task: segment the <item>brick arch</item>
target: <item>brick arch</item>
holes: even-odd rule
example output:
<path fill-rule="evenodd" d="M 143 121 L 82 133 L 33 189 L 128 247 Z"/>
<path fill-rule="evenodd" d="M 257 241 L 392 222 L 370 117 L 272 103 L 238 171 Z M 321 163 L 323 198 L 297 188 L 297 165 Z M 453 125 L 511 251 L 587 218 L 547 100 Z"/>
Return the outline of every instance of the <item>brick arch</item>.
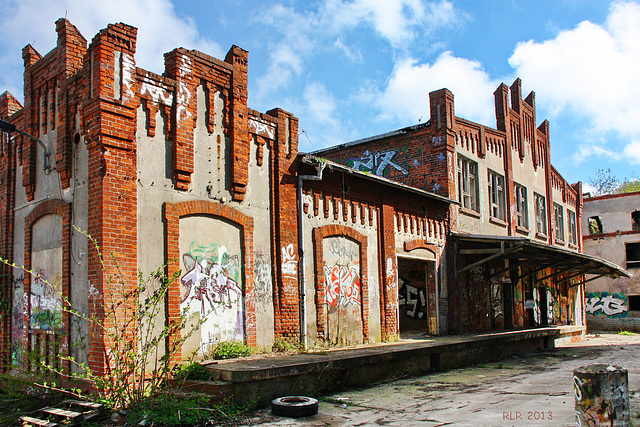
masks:
<path fill-rule="evenodd" d="M 327 321 L 327 315 L 324 308 L 324 298 L 326 287 L 324 277 L 323 262 L 324 258 L 323 239 L 327 237 L 331 237 L 340 236 L 349 238 L 359 244 L 360 265 L 362 320 L 363 318 L 363 336 L 364 340 L 368 339 L 369 332 L 368 327 L 369 313 L 367 265 L 367 237 L 353 229 L 343 225 L 332 224 L 313 229 L 314 258 L 315 270 L 316 305 L 317 335 L 320 338 L 325 338 L 326 333 L 325 328 Z"/>
<path fill-rule="evenodd" d="M 66 301 L 70 301 L 70 246 L 71 224 L 71 204 L 58 199 L 50 199 L 40 203 L 26 216 L 24 229 L 25 235 L 24 266 L 27 271 L 31 271 L 33 266 L 31 258 L 33 238 L 33 225 L 40 219 L 48 215 L 57 215 L 62 217 L 62 292 L 63 308 Z M 30 331 L 29 322 L 32 277 L 30 273 L 24 272 L 24 291 L 27 296 L 27 302 L 28 306 L 23 317 L 23 347 L 29 351 L 46 351 L 51 346 L 59 348 L 59 353 L 63 356 L 69 356 L 69 344 L 70 324 L 69 313 L 63 312 L 63 330 L 52 335 L 42 332 Z M 64 371 L 68 372 L 70 368 L 70 362 L 64 362 L 59 359 L 50 361 L 53 364 L 60 363 L 59 367 Z"/>
<path fill-rule="evenodd" d="M 253 246 L 254 223 L 253 218 L 228 205 L 207 201 L 189 201 L 172 204 L 173 203 L 164 203 L 164 212 L 166 228 L 166 255 L 168 260 L 172 261 L 168 266 L 168 276 L 171 277 L 179 271 L 179 261 L 173 261 L 180 259 L 179 246 L 179 220 L 184 217 L 196 215 L 211 216 L 224 219 L 240 226 L 243 255 L 245 315 L 245 329 L 247 345 L 256 346 L 256 319 L 253 274 L 254 253 Z M 173 284 L 170 288 L 168 295 L 168 305 L 167 314 L 169 322 L 178 322 L 180 315 L 180 287 Z M 178 363 L 181 359 L 181 353 L 179 350 L 175 358 Z"/>
<path fill-rule="evenodd" d="M 433 244 L 428 243 L 423 239 L 418 239 L 410 241 L 404 243 L 404 248 L 406 252 L 409 252 L 418 249 L 424 249 L 430 252 L 435 256 L 437 256 L 437 246 Z"/>

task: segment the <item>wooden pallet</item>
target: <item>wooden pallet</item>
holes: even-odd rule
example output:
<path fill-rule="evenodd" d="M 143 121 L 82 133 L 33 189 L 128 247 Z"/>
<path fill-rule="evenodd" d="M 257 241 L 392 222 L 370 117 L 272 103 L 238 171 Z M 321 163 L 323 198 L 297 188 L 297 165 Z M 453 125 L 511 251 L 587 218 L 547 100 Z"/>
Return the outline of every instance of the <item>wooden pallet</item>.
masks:
<path fill-rule="evenodd" d="M 100 417 L 104 415 L 104 409 L 103 405 L 91 402 L 70 399 L 64 401 L 55 407 L 45 407 L 37 411 L 37 417 L 27 416 L 20 417 L 19 420 L 23 426 L 30 426 L 53 427 L 59 426 L 61 422 L 71 426 L 79 425 L 85 421 L 89 421 Z"/>

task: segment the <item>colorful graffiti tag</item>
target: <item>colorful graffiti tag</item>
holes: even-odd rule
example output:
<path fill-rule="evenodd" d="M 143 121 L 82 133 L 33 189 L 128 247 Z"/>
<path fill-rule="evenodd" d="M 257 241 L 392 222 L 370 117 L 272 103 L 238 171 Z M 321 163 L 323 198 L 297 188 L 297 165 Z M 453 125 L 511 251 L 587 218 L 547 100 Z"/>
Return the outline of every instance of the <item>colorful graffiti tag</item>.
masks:
<path fill-rule="evenodd" d="M 363 156 L 349 159 L 346 164 L 357 170 L 369 172 L 379 176 L 385 176 L 388 172 L 387 168 L 392 167 L 406 176 L 410 173 L 403 167 L 394 162 L 393 160 L 397 153 L 396 150 L 392 150 L 373 152 L 369 152 L 368 150 L 363 153 Z"/>
<path fill-rule="evenodd" d="M 227 249 L 224 245 L 217 247 L 218 256 L 216 260 L 205 255 L 193 255 L 189 253 L 183 254 L 183 262 L 186 272 L 180 280 L 184 291 L 181 303 L 193 300 L 201 301 L 201 314 L 203 318 L 210 310 L 214 312 L 232 307 L 239 299 L 242 293 L 237 281 L 230 277 L 230 259 L 227 255 Z"/>
<path fill-rule="evenodd" d="M 325 302 L 329 307 L 330 312 L 334 311 L 341 307 L 361 304 L 361 296 L 360 298 L 361 289 L 359 269 L 357 266 L 340 265 L 324 266 L 326 286 L 325 291 Z"/>
<path fill-rule="evenodd" d="M 47 279 L 46 269 L 39 269 L 38 274 L 33 280 L 31 287 L 30 304 L 30 327 L 34 329 L 47 330 L 59 329 L 63 326 L 62 315 L 62 296 L 61 291 L 62 279 L 59 274 L 52 280 Z"/>
<path fill-rule="evenodd" d="M 618 293 L 611 294 L 607 292 L 598 293 L 594 292 L 586 292 L 586 312 L 592 315 L 603 315 L 614 318 L 627 317 L 629 309 L 627 297 L 625 295 Z"/>

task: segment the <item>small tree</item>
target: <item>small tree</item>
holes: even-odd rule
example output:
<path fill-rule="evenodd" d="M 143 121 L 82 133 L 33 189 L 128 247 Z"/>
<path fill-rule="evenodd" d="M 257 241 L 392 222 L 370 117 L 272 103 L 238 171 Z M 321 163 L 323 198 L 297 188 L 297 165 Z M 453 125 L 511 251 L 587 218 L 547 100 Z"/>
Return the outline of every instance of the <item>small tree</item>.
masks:
<path fill-rule="evenodd" d="M 610 168 L 605 169 L 599 169 L 596 173 L 595 177 L 589 177 L 588 183 L 595 188 L 595 195 L 602 195 L 615 193 L 620 186 L 620 182 L 611 172 Z"/>

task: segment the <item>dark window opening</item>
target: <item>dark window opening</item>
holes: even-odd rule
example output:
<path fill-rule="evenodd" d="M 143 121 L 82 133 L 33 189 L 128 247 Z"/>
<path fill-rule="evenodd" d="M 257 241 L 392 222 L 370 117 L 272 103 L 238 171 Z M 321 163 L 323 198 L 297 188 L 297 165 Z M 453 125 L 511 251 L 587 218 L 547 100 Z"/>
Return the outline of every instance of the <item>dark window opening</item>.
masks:
<path fill-rule="evenodd" d="M 640 243 L 625 243 L 626 251 L 626 264 L 627 268 L 640 268 Z"/>
<path fill-rule="evenodd" d="M 589 230 L 589 234 L 599 234 L 603 232 L 602 222 L 601 217 L 597 216 L 593 216 L 595 217 L 589 217 L 588 220 Z"/>
<path fill-rule="evenodd" d="M 629 310 L 632 311 L 640 311 L 640 295 L 630 295 L 628 296 Z"/>
<path fill-rule="evenodd" d="M 640 230 L 640 211 L 636 211 L 638 210 L 635 211 L 631 213 L 632 221 L 632 230 Z"/>

